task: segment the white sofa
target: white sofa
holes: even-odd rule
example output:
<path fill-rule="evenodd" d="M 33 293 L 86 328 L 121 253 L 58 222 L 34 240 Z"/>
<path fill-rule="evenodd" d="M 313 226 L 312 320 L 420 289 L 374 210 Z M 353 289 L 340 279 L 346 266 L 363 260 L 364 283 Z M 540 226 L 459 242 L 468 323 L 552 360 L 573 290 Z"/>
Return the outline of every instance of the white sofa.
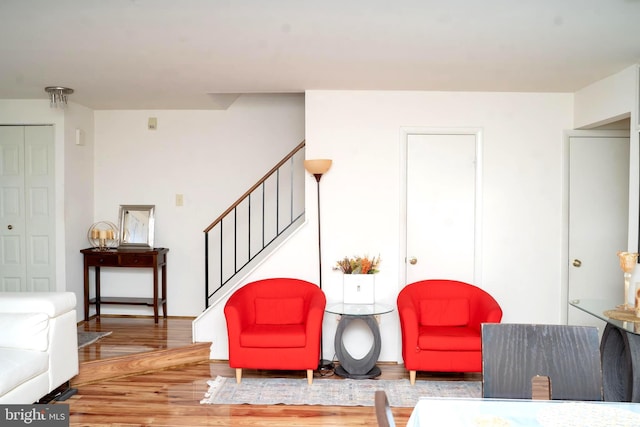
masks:
<path fill-rule="evenodd" d="M 75 294 L 71 292 L 0 292 L 0 404 L 30 404 L 38 401 L 69 381 L 79 370 L 77 345 L 76 302 Z"/>

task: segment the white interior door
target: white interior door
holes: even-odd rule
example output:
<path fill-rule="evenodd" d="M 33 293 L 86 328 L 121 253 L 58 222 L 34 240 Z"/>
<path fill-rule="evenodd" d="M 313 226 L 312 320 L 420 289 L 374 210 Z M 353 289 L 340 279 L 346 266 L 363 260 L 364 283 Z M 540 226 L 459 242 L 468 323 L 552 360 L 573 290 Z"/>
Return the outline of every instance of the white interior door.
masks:
<path fill-rule="evenodd" d="M 26 266 L 25 245 L 24 182 L 24 127 L 12 126 L 0 126 L 0 214 L 1 218 L 0 229 L 0 291 L 17 291 L 26 290 Z"/>
<path fill-rule="evenodd" d="M 478 186 L 476 161 L 478 134 L 411 134 L 407 135 L 406 225 L 407 259 L 406 283 L 429 279 L 449 279 L 475 283 L 477 279 L 476 266 L 476 226 L 478 202 L 476 195 Z"/>
<path fill-rule="evenodd" d="M 568 300 L 584 298 L 609 298 L 622 304 L 624 297 L 623 274 L 619 266 L 617 251 L 627 250 L 629 199 L 629 137 L 583 136 L 569 136 L 569 218 L 568 259 L 569 263 Z M 568 308 L 568 323 L 572 324 L 602 327 L 604 323 L 574 308 Z"/>
<path fill-rule="evenodd" d="M 53 130 L 52 126 L 0 126 L 0 291 L 44 291 L 55 290 L 55 262 L 54 169 Z"/>

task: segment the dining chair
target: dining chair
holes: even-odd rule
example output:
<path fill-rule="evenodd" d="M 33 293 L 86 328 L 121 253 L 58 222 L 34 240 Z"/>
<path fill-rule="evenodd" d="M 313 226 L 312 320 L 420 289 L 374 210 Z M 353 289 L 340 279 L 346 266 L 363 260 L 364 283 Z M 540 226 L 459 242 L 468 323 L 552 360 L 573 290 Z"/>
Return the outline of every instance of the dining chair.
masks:
<path fill-rule="evenodd" d="M 597 328 L 588 326 L 523 324 L 502 324 L 482 324 L 482 394 L 484 398 L 577 400 L 584 401 L 603 401 L 603 384 Z"/>
<path fill-rule="evenodd" d="M 395 427 L 395 422 L 387 396 L 385 390 L 377 390 L 375 393 L 375 409 L 378 427 Z"/>

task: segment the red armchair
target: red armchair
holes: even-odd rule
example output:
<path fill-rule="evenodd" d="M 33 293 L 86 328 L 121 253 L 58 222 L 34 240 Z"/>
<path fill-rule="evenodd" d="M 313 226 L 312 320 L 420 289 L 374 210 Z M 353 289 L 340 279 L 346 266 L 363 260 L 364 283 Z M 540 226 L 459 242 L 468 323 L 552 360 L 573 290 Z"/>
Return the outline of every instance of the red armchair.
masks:
<path fill-rule="evenodd" d="M 398 295 L 397 304 L 402 334 L 402 354 L 406 369 L 410 371 L 410 383 L 415 384 L 416 371 L 459 372 L 482 372 L 481 331 L 481 323 L 499 323 L 502 318 L 502 309 L 493 297 L 478 287 L 463 282 L 448 280 L 424 280 L 407 285 Z"/>
<path fill-rule="evenodd" d="M 228 300 L 224 309 L 227 326 L 229 349 L 229 366 L 236 369 L 236 382 L 241 383 L 242 369 L 307 370 L 308 384 L 312 383 L 314 370 L 318 367 L 320 356 L 320 343 L 323 319 L 326 300 L 324 293 L 317 285 L 302 280 L 290 278 L 275 278 L 256 281 L 248 284 L 237 290 Z"/>

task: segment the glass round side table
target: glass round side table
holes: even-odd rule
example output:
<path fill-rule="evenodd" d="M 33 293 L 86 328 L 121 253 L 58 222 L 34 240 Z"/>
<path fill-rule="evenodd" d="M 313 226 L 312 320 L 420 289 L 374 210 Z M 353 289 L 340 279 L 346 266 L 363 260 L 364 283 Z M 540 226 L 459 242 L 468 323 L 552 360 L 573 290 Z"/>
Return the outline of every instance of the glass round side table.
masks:
<path fill-rule="evenodd" d="M 378 323 L 375 316 L 392 312 L 394 307 L 384 304 L 350 304 L 338 303 L 327 306 L 325 311 L 329 313 L 340 315 L 340 320 L 337 327 L 334 344 L 337 357 L 340 365 L 335 368 L 335 373 L 340 376 L 347 378 L 359 379 L 374 378 L 380 375 L 381 371 L 376 365 L 381 349 L 381 338 Z M 363 320 L 373 334 L 373 342 L 371 347 L 365 356 L 359 359 L 354 358 L 347 350 L 343 340 L 343 336 L 345 329 L 355 320 Z"/>

